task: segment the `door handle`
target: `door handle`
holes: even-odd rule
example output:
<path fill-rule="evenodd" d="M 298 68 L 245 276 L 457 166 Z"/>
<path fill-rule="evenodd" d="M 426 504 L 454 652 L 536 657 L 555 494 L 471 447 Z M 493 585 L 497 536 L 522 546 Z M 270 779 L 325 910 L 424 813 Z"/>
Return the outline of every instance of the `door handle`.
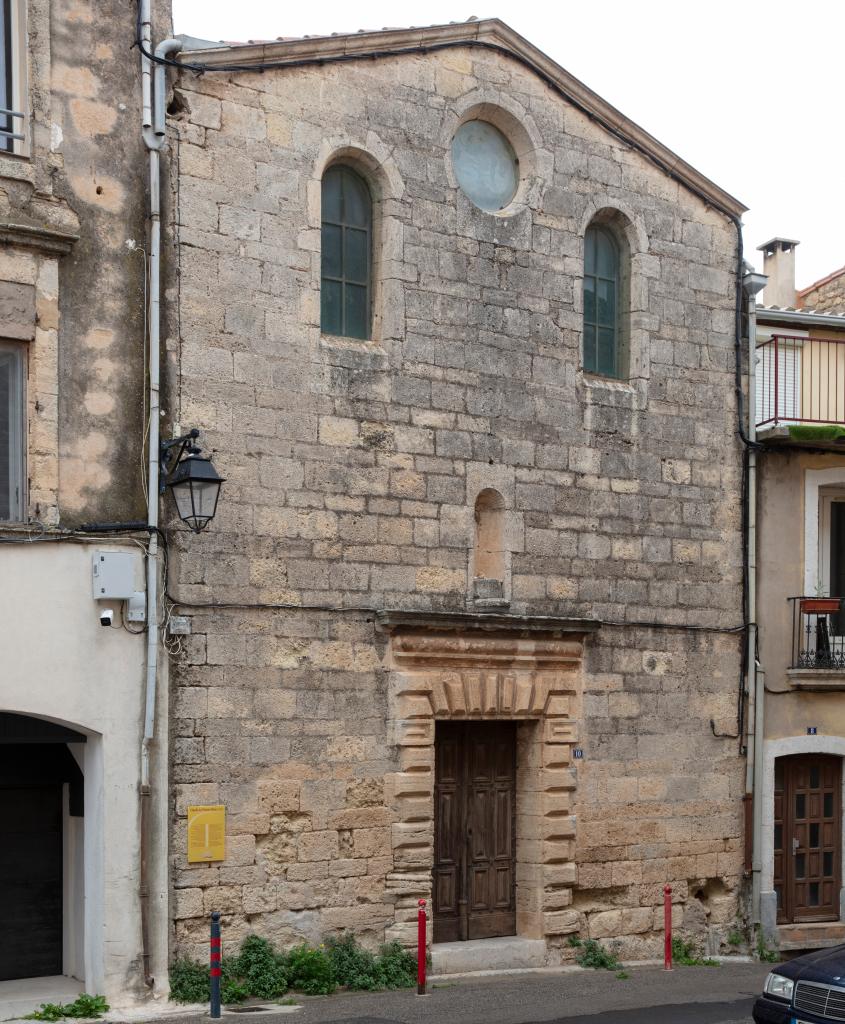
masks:
<path fill-rule="evenodd" d="M 795 856 L 797 851 L 800 846 L 800 840 L 796 837 L 792 837 L 792 855 Z"/>

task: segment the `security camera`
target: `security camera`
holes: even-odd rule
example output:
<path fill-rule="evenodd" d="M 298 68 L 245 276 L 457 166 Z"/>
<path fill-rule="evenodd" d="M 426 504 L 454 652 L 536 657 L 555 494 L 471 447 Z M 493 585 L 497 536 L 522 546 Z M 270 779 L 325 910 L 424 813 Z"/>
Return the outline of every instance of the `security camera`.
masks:
<path fill-rule="evenodd" d="M 114 615 L 113 609 L 107 608 L 101 610 L 99 617 L 100 624 L 104 627 L 110 627 L 113 625 Z"/>

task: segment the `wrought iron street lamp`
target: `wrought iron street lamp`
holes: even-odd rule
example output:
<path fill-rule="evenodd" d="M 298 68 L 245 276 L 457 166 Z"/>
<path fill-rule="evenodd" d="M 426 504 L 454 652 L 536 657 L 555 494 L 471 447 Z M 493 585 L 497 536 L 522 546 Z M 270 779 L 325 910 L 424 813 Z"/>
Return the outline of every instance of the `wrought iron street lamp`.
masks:
<path fill-rule="evenodd" d="M 220 477 L 212 463 L 210 456 L 203 457 L 201 448 L 194 444 L 200 433 L 194 428 L 186 435 L 161 443 L 161 493 L 170 488 L 180 517 L 192 531 L 198 534 L 204 529 L 215 515 L 220 491 L 224 479 Z"/>

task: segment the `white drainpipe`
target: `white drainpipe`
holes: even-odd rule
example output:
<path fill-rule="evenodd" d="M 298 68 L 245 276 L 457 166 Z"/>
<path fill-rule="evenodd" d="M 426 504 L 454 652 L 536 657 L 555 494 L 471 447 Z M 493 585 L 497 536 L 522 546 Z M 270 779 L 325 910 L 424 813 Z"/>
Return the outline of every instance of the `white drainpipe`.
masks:
<path fill-rule="evenodd" d="M 142 135 L 149 154 L 150 220 L 149 260 L 149 370 L 148 504 L 147 521 L 150 531 L 147 561 L 147 601 L 148 617 L 144 724 L 140 758 L 141 832 L 141 867 L 140 874 L 141 918 L 144 974 L 146 984 L 151 987 L 155 983 L 150 970 L 149 885 L 148 875 L 151 783 L 150 756 L 154 740 L 159 638 L 158 595 L 158 533 L 160 418 L 160 305 L 161 281 L 161 206 L 160 151 L 165 141 L 165 106 L 166 72 L 164 64 L 155 64 L 141 52 L 142 84 Z M 141 0 L 141 40 L 144 51 L 151 52 L 151 0 Z M 183 45 L 178 39 L 167 39 L 156 47 L 155 56 L 165 57 L 182 49 Z"/>

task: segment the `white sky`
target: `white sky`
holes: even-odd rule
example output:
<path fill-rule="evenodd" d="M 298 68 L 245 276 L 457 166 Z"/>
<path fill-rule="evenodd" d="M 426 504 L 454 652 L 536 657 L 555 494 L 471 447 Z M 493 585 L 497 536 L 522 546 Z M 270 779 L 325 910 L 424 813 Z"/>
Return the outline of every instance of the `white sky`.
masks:
<path fill-rule="evenodd" d="M 697 3 L 681 0 L 561 0 L 544 4 L 535 0 L 483 0 L 485 6 L 436 0 L 407 0 L 402 4 L 371 0 L 321 0 L 313 6 L 266 0 L 173 0 L 175 31 L 215 40 L 247 40 L 397 26 L 437 24 L 469 17 L 499 17 L 678 154 L 751 208 L 744 218 L 746 257 L 762 270 L 762 256 L 755 247 L 775 235 L 801 240 L 796 256 L 799 289 L 845 264 L 845 113 L 842 70 L 845 11 L 843 0 L 762 0 L 713 0 Z"/>

